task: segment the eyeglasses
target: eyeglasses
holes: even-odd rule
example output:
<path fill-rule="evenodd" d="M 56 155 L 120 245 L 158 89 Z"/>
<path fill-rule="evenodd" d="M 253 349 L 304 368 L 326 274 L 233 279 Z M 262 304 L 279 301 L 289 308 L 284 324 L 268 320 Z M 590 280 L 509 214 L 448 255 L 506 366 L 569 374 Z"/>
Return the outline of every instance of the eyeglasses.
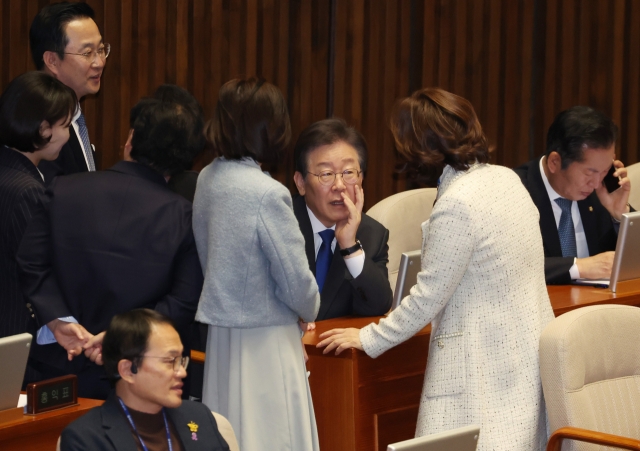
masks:
<path fill-rule="evenodd" d="M 188 356 L 177 356 L 172 358 L 163 356 L 151 356 L 143 355 L 139 358 L 153 358 L 164 359 L 165 362 L 171 364 L 175 373 L 178 373 L 181 367 L 186 370 L 188 366 L 190 359 Z"/>
<path fill-rule="evenodd" d="M 82 53 L 75 53 L 65 52 L 65 54 L 81 56 L 88 62 L 94 62 L 98 56 L 103 60 L 106 60 L 110 53 L 110 44 L 106 43 L 98 48 L 97 50 L 92 50 Z"/>
<path fill-rule="evenodd" d="M 321 184 L 326 186 L 333 185 L 335 182 L 337 175 L 341 175 L 344 183 L 349 184 L 355 184 L 359 179 L 359 177 L 362 172 L 354 169 L 347 169 L 343 171 L 338 173 L 330 171 L 326 171 L 316 174 L 308 172 L 310 174 L 316 176 Z"/>

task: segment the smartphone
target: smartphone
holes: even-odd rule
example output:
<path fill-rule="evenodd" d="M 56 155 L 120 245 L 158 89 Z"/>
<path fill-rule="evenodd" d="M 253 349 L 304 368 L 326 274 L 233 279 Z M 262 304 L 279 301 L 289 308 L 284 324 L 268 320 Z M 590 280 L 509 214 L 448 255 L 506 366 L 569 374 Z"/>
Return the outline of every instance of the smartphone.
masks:
<path fill-rule="evenodd" d="M 616 190 L 620 187 L 619 182 L 619 178 L 612 175 L 615 172 L 616 168 L 612 165 L 610 169 L 606 175 L 603 180 L 603 183 L 607 189 L 609 193 L 610 193 Z"/>

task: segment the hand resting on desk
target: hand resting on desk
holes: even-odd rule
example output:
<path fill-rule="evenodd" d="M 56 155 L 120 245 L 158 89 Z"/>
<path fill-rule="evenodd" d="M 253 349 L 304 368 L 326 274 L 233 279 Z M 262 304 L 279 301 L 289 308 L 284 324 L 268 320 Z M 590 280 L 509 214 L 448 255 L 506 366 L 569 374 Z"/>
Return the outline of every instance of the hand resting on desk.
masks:
<path fill-rule="evenodd" d="M 360 329 L 354 328 L 338 328 L 323 333 L 318 337 L 323 340 L 316 345 L 317 348 L 327 347 L 323 350 L 323 354 L 326 354 L 335 349 L 336 350 L 335 354 L 338 355 L 343 351 L 352 348 L 363 350 L 359 335 Z"/>

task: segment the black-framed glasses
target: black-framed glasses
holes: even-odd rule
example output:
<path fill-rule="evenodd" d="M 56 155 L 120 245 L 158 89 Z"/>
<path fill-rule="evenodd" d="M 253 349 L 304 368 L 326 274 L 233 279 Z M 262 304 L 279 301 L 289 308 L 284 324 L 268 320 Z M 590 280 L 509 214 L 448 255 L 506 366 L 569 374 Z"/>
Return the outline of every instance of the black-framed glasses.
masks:
<path fill-rule="evenodd" d="M 321 184 L 326 186 L 333 185 L 335 182 L 337 175 L 341 175 L 344 183 L 349 184 L 355 184 L 359 179 L 359 177 L 362 172 L 355 169 L 346 169 L 343 171 L 338 173 L 331 171 L 324 171 L 318 174 L 308 172 L 308 174 L 316 176 Z"/>
<path fill-rule="evenodd" d="M 148 358 L 152 358 L 163 359 L 167 363 L 171 364 L 175 373 L 178 373 L 181 368 L 187 369 L 190 359 L 188 356 L 177 356 L 172 358 L 165 356 L 154 356 L 142 355 L 139 359 Z"/>
<path fill-rule="evenodd" d="M 106 60 L 110 53 L 110 45 L 111 44 L 107 43 L 102 45 L 96 50 L 92 50 L 82 53 L 75 53 L 65 52 L 65 54 L 80 56 L 84 58 L 88 62 L 93 63 L 99 56 L 103 61 Z"/>

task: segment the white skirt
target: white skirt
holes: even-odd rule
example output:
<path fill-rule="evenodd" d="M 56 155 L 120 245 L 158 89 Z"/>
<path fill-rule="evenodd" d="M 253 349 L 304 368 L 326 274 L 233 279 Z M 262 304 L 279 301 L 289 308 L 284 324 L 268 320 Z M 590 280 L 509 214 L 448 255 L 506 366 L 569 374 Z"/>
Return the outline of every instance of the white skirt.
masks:
<path fill-rule="evenodd" d="M 246 329 L 209 326 L 204 373 L 203 401 L 210 409 L 227 417 L 233 427 L 241 451 L 315 451 L 319 450 L 317 431 L 311 395 L 303 356 L 300 330 L 297 324 Z"/>

